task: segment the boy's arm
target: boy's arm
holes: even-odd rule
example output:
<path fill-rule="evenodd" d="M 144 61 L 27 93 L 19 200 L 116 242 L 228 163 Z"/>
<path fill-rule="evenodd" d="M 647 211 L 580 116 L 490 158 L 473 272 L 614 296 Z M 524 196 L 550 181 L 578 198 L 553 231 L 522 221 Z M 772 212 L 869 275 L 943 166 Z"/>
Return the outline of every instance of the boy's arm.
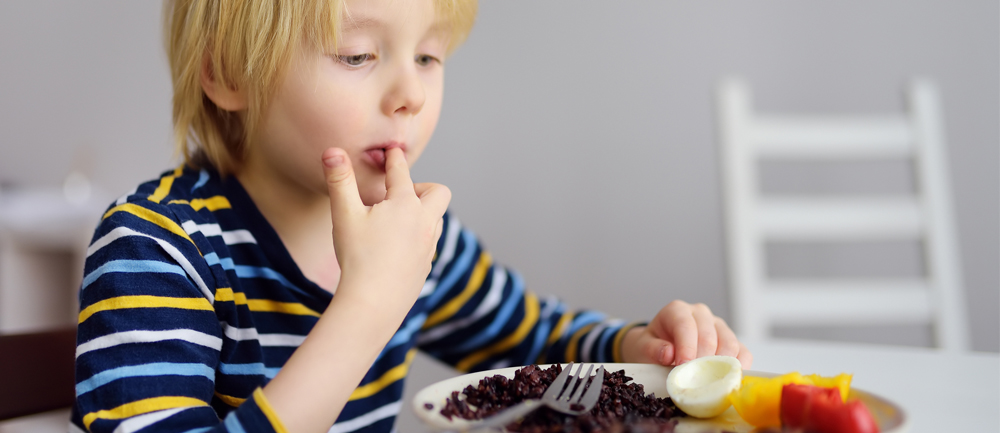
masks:
<path fill-rule="evenodd" d="M 464 229 L 456 218 L 446 215 L 443 233 L 438 246 L 439 255 L 429 278 L 438 285 L 428 299 L 428 317 L 418 337 L 418 344 L 423 350 L 462 371 L 480 370 L 535 363 L 575 361 L 602 362 L 623 362 L 621 347 L 624 336 L 638 324 L 609 318 L 602 313 L 590 310 L 573 310 L 553 297 L 540 298 L 526 289 L 521 278 L 516 272 L 496 264 L 471 231 Z"/>
<path fill-rule="evenodd" d="M 213 303 L 215 293 L 210 285 L 211 273 L 197 248 L 166 207 L 145 201 L 118 205 L 106 213 L 89 248 L 81 290 L 76 371 L 76 398 L 74 424 L 90 432 L 134 431 L 176 431 L 199 430 L 263 432 L 280 431 L 280 422 L 270 416 L 269 406 L 259 389 L 246 401 L 215 393 L 216 372 L 219 368 L 222 333 Z M 216 402 L 240 406 L 221 421 L 212 406 L 214 396 Z"/>

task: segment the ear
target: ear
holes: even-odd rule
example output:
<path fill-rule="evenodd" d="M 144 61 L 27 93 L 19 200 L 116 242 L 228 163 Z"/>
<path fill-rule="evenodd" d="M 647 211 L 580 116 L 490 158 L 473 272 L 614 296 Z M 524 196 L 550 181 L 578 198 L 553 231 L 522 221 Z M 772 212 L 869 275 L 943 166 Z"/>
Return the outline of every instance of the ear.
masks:
<path fill-rule="evenodd" d="M 230 85 L 220 78 L 215 75 L 213 66 L 208 52 L 206 52 L 202 59 L 200 71 L 200 83 L 205 93 L 208 97 L 215 105 L 224 110 L 233 112 L 243 110 L 247 108 L 247 99 L 243 92 Z"/>

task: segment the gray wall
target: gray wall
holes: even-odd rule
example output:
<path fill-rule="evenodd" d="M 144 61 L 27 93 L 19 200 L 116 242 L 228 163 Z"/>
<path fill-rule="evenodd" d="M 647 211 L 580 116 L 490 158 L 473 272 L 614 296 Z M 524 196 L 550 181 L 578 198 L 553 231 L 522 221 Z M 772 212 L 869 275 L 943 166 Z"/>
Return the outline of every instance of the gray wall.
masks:
<path fill-rule="evenodd" d="M 712 94 L 717 79 L 728 74 L 743 74 L 754 87 L 758 106 L 771 111 L 872 112 L 901 110 L 900 87 L 911 75 L 933 78 L 941 88 L 970 321 L 975 349 L 997 351 L 1000 345 L 998 259 L 998 13 L 997 2 L 859 1 L 809 4 L 785 0 L 749 2 L 636 2 L 624 7 L 588 1 L 571 8 L 552 2 L 483 2 L 478 22 L 467 44 L 449 61 L 446 102 L 438 132 L 414 173 L 418 179 L 444 182 L 454 190 L 453 210 L 480 235 L 499 260 L 520 270 L 534 290 L 562 295 L 576 305 L 598 307 L 618 316 L 644 319 L 673 298 L 707 302 L 719 315 L 727 316 L 720 190 Z M 89 173 L 101 187 L 115 194 L 171 166 L 169 78 L 160 40 L 159 2 L 96 1 L 92 2 L 0 2 L 0 181 L 19 184 L 57 184 L 72 168 Z M 817 260 L 857 256 L 857 251 L 812 252 L 817 259 L 777 246 L 773 262 L 822 270 Z M 771 177 L 776 185 L 808 183 L 812 169 L 778 168 Z M 894 247 L 877 246 L 874 257 Z"/>
<path fill-rule="evenodd" d="M 1000 351 L 1000 254 L 998 98 L 998 3 L 994 1 L 953 1 L 911 0 L 815 2 L 780 0 L 746 2 L 708 1 L 572 2 L 503 1 L 483 1 L 478 22 L 467 44 L 449 62 L 445 106 L 438 132 L 414 173 L 418 179 L 445 183 L 454 190 L 453 211 L 477 232 L 499 261 L 519 269 L 533 290 L 559 294 L 576 306 L 595 307 L 632 320 L 651 317 L 660 306 L 675 298 L 705 302 L 724 318 L 728 314 L 718 161 L 712 95 L 717 79 L 728 74 L 743 74 L 753 86 L 761 109 L 786 111 L 873 112 L 901 110 L 900 86 L 914 74 L 933 78 L 941 90 L 973 344 L 975 350 Z M 57 185 L 71 169 L 82 170 L 115 195 L 173 165 L 170 144 L 170 82 L 160 43 L 160 2 L 90 1 L 0 2 L 0 182 L 31 185 Z M 773 252 L 777 273 L 830 272 L 859 256 L 877 257 L 902 250 L 897 266 L 903 272 L 913 272 L 906 246 L 890 245 L 809 252 L 778 245 Z M 850 182 L 811 179 L 812 168 L 777 167 L 771 177 L 775 185 L 834 184 L 851 188 Z M 411 390 L 447 372 L 420 358 Z M 920 342 L 922 333 L 890 329 L 879 337 L 883 342 Z M 899 167 L 833 168 L 856 178 L 855 170 L 868 170 L 874 180 Z"/>

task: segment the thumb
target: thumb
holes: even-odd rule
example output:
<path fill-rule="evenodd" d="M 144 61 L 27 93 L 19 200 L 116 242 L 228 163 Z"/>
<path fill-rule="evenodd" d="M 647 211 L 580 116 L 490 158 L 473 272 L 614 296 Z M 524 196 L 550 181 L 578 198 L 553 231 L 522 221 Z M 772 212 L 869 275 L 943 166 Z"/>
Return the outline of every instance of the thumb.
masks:
<path fill-rule="evenodd" d="M 643 333 L 638 342 L 640 349 L 641 356 L 644 358 L 642 362 L 651 363 L 662 365 L 671 365 L 674 360 L 674 345 L 668 341 L 656 337 L 648 333 Z"/>
<path fill-rule="evenodd" d="M 331 208 L 334 218 L 347 214 L 353 211 L 365 207 L 360 197 L 352 165 L 349 157 L 343 149 L 337 148 L 330 148 L 323 152 L 322 159 L 328 192 L 331 202 Z"/>

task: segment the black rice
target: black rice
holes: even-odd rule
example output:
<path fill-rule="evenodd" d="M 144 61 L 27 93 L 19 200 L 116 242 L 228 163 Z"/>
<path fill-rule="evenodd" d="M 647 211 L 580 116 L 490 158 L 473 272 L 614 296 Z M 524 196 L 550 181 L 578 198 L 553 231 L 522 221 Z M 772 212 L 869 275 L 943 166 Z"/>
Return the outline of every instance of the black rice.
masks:
<path fill-rule="evenodd" d="M 672 433 L 677 421 L 670 418 L 687 416 L 676 407 L 669 398 L 657 398 L 654 394 L 646 395 L 641 384 L 632 383 L 632 378 L 625 375 L 624 370 L 606 373 L 598 402 L 590 412 L 579 416 L 567 415 L 544 407 L 530 414 L 520 421 L 506 426 L 509 431 L 529 433 L 565 432 L 660 433 Z M 440 413 L 449 419 L 456 417 L 469 420 L 485 418 L 527 399 L 540 399 L 548 387 L 562 370 L 562 365 L 555 365 L 543 370 L 534 364 L 516 370 L 513 380 L 500 375 L 483 378 L 477 386 L 469 386 L 460 392 L 454 390 Z"/>

